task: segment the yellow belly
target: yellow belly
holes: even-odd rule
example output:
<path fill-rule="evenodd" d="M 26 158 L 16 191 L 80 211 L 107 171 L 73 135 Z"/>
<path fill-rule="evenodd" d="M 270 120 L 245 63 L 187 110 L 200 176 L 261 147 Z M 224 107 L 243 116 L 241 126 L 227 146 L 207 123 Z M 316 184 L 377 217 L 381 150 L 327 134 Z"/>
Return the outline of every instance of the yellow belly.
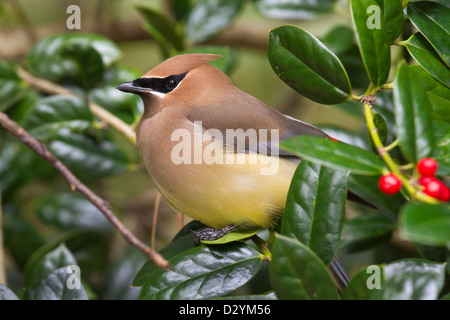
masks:
<path fill-rule="evenodd" d="M 171 186 L 170 191 L 160 184 L 161 193 L 175 209 L 213 228 L 222 228 L 228 225 L 233 224 L 244 226 L 271 227 L 283 211 L 288 191 L 292 177 L 296 168 L 296 164 L 283 159 L 255 154 L 227 154 L 226 156 L 229 161 L 223 164 L 191 164 L 188 168 L 184 168 L 184 172 L 189 171 L 190 175 L 181 180 L 178 187 Z"/>

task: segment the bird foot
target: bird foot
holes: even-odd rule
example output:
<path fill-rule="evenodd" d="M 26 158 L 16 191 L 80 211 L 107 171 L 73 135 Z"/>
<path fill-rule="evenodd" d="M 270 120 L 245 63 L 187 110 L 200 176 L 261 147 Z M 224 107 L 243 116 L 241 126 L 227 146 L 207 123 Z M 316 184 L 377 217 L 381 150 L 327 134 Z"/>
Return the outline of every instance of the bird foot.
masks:
<path fill-rule="evenodd" d="M 209 228 L 209 227 L 201 229 L 197 231 L 192 230 L 192 231 L 195 235 L 195 245 L 198 246 L 202 240 L 207 241 L 211 241 L 216 240 L 220 238 L 237 229 L 237 225 L 230 225 L 220 229 Z"/>

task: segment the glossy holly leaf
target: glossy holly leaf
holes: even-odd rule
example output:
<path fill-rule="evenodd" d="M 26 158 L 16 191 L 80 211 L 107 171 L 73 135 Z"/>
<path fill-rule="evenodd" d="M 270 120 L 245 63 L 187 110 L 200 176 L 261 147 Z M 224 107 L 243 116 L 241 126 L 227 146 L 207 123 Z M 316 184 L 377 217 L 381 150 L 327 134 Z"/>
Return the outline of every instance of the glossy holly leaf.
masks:
<path fill-rule="evenodd" d="M 351 0 L 351 14 L 354 28 L 361 55 L 369 78 L 374 86 L 379 87 L 386 83 L 390 69 L 390 48 L 388 34 L 388 29 L 382 7 L 377 0 Z"/>
<path fill-rule="evenodd" d="M 4 140 L 0 149 L 0 176 L 2 196 L 2 200 L 6 203 L 10 200 L 19 189 L 31 181 L 39 177 L 44 178 L 49 178 L 54 174 L 55 170 L 51 165 L 41 158 L 33 151 L 17 140 Z M 29 168 L 33 168 L 33 170 L 29 170 Z"/>
<path fill-rule="evenodd" d="M 183 41 L 182 37 L 178 33 L 175 24 L 165 16 L 158 12 L 150 8 L 138 6 L 137 8 L 139 12 L 143 15 L 146 21 L 144 27 L 155 40 L 159 45 L 165 57 L 169 57 L 171 53 L 179 51 L 183 49 Z"/>
<path fill-rule="evenodd" d="M 185 26 L 185 35 L 192 43 L 199 43 L 208 40 L 228 27 L 232 22 L 242 8 L 245 1 L 243 0 L 233 0 L 235 1 L 221 0 L 212 1 L 206 0 L 201 0 L 191 7 Z"/>
<path fill-rule="evenodd" d="M 101 55 L 92 45 L 88 39 L 71 39 L 66 42 L 60 53 L 62 58 L 66 59 L 72 63 L 73 70 L 74 74 L 72 76 L 75 83 L 80 86 L 86 91 L 95 86 L 103 77 L 104 67 Z"/>
<path fill-rule="evenodd" d="M 129 124 L 135 123 L 140 117 L 143 111 L 142 99 L 136 95 L 132 95 L 119 91 L 113 86 L 103 84 L 89 91 L 89 96 L 91 101 L 94 102 Z M 130 81 L 131 77 L 126 81 Z"/>
<path fill-rule="evenodd" d="M 37 139 L 42 141 L 46 141 L 54 137 L 61 128 L 66 128 L 73 132 L 83 132 L 90 128 L 94 119 L 87 103 L 79 97 L 64 95 L 54 95 L 39 100 L 29 112 L 24 123 L 24 127 Z"/>
<path fill-rule="evenodd" d="M 450 245 L 450 208 L 446 205 L 415 204 L 411 203 L 401 209 L 399 219 L 399 228 L 400 234 L 403 238 L 424 244 L 442 246 Z"/>
<path fill-rule="evenodd" d="M 70 265 L 76 265 L 77 263 L 76 259 L 70 251 L 65 245 L 62 244 L 57 247 L 36 259 L 32 259 L 32 263 L 27 263 L 25 270 L 25 287 L 27 288 L 31 286 L 36 282 L 44 278 L 55 270 L 59 268 L 66 267 Z"/>
<path fill-rule="evenodd" d="M 344 143 L 358 147 L 366 150 L 370 150 L 370 147 L 367 135 L 363 132 L 355 132 L 338 126 L 330 125 L 319 125 L 318 127 L 332 138 Z"/>
<path fill-rule="evenodd" d="M 239 232 L 235 231 L 236 232 L 231 232 L 220 238 L 215 240 L 201 240 L 201 243 L 206 244 L 224 244 L 229 243 L 235 241 L 245 240 L 257 234 L 260 230 L 261 229 L 250 229 L 252 230 L 247 230 Z"/>
<path fill-rule="evenodd" d="M 24 300 L 88 300 L 87 292 L 82 284 L 80 279 L 76 280 L 72 278 L 77 275 L 67 271 L 67 267 L 61 267 L 63 268 L 56 269 L 38 282 L 26 290 L 24 296 Z M 68 283 L 73 283 L 74 280 L 80 282 L 80 288 L 70 286 Z"/>
<path fill-rule="evenodd" d="M 337 56 L 324 46 L 316 37 L 299 27 L 286 25 L 273 29 L 270 33 L 268 54 L 270 63 L 275 73 L 288 85 L 311 100 L 325 104 L 336 104 L 344 101 L 348 99 L 351 92 L 350 82 L 346 71 Z"/>
<path fill-rule="evenodd" d="M 36 206 L 36 212 L 39 218 L 48 225 L 56 226 L 61 230 L 72 230 L 76 229 L 91 230 L 102 232 L 106 232 L 111 231 L 111 224 L 99 210 L 98 208 L 85 198 L 79 194 L 75 193 L 57 193 L 44 197 L 38 200 Z"/>
<path fill-rule="evenodd" d="M 326 47 L 331 51 L 338 56 L 349 52 L 353 48 L 354 44 L 354 34 L 353 29 L 345 25 L 338 25 L 329 31 L 321 40 Z"/>
<path fill-rule="evenodd" d="M 411 36 L 407 41 L 403 43 L 406 48 L 411 55 L 422 67 L 425 70 L 435 78 L 448 87 L 450 87 L 450 69 L 442 60 L 430 44 L 422 34 L 416 33 Z"/>
<path fill-rule="evenodd" d="M 322 300 L 331 300 L 338 299 L 338 293 L 335 285 L 325 266 L 321 260 L 310 248 L 298 241 L 281 235 L 277 235 L 272 247 L 272 260 L 269 266 L 270 280 L 276 294 L 279 299 L 295 300 L 309 300 L 313 299 Z"/>
<path fill-rule="evenodd" d="M 357 174 L 370 175 L 374 175 L 381 174 L 385 169 L 384 163 L 378 156 L 373 153 L 357 147 L 340 142 L 337 142 L 330 139 L 326 139 L 319 137 L 302 135 L 290 138 L 280 143 L 280 146 L 287 151 L 309 161 L 316 163 L 338 170 L 347 170 Z"/>
<path fill-rule="evenodd" d="M 396 124 L 397 135 L 399 140 L 399 145 L 404 156 L 410 161 L 415 163 L 419 160 L 427 156 L 431 153 L 433 144 L 433 134 L 431 118 L 431 109 L 429 101 L 423 88 L 418 80 L 414 78 L 409 66 L 402 64 L 400 68 L 394 88 L 394 109 Z"/>
<path fill-rule="evenodd" d="M 54 139 L 50 142 L 48 147 L 50 151 L 71 169 L 77 176 L 80 175 L 85 179 L 93 179 L 106 176 L 113 176 L 119 174 L 125 170 L 128 164 L 128 160 L 125 154 L 117 145 L 110 141 L 106 140 L 98 142 L 92 138 L 84 135 L 70 132 L 70 130 L 64 128 L 59 130 Z"/>
<path fill-rule="evenodd" d="M 332 11 L 334 6 L 332 0 L 316 0 L 312 1 L 308 0 L 291 0 L 283 1 L 261 0 L 257 0 L 254 4 L 260 13 L 267 17 L 275 19 L 292 20 L 310 19 L 318 15 L 328 13 Z"/>
<path fill-rule="evenodd" d="M 187 224 L 180 230 L 172 241 L 172 242 L 159 251 L 159 252 L 165 259 L 169 259 L 183 252 L 193 248 L 195 243 L 195 234 L 192 232 L 206 227 L 206 226 L 195 220 L 193 220 Z M 143 286 L 145 282 L 156 269 L 160 268 L 154 264 L 153 261 L 147 261 L 142 267 L 136 275 L 133 281 L 132 286 Z"/>
<path fill-rule="evenodd" d="M 368 249 L 389 240 L 396 227 L 395 222 L 382 216 L 366 214 L 361 216 L 346 220 L 345 221 L 342 231 L 340 248 L 349 252 L 354 252 Z"/>
<path fill-rule="evenodd" d="M 387 30 L 388 36 L 388 42 L 391 43 L 396 40 L 401 33 L 403 29 L 404 22 L 402 2 L 401 0 L 384 0 L 384 15 L 386 23 Z"/>
<path fill-rule="evenodd" d="M 415 65 L 410 67 L 410 71 L 413 73 L 413 77 L 417 79 L 420 83 L 423 89 L 426 93 L 432 107 L 432 119 L 441 121 L 450 122 L 450 88 L 445 86 L 434 78 L 428 73 L 420 66 Z"/>
<path fill-rule="evenodd" d="M 258 271 L 261 265 L 262 257 L 257 251 L 245 244 L 236 242 L 224 245 L 206 246 L 204 245 L 193 248 L 175 256 L 169 260 L 171 267 L 170 271 L 165 271 L 160 268 L 154 271 L 146 281 L 139 296 L 140 300 L 169 299 L 210 299 L 222 296 L 240 287 L 252 278 Z"/>
<path fill-rule="evenodd" d="M 370 266 L 363 268 L 353 275 L 348 284 L 343 291 L 341 297 L 342 300 L 368 300 L 372 297 L 373 292 L 379 290 L 384 282 L 383 265 L 370 265 Z"/>
<path fill-rule="evenodd" d="M 448 18 L 450 15 L 450 8 L 438 3 L 426 1 L 418 2 L 408 3 L 407 8 L 407 13 L 410 20 L 414 25 L 425 37 L 433 47 L 445 63 L 450 67 L 450 48 L 448 45 L 448 41 L 450 34 L 450 22 Z"/>
<path fill-rule="evenodd" d="M 434 141 L 433 152 L 431 157 L 438 161 L 438 169 L 437 174 L 441 176 L 450 176 L 450 123 L 441 121 L 433 121 Z"/>
<path fill-rule="evenodd" d="M 0 111 L 4 111 L 10 106 L 19 100 L 25 93 L 25 85 L 24 83 L 17 74 L 14 64 L 0 59 Z"/>
<path fill-rule="evenodd" d="M 445 263 L 436 263 L 418 259 L 404 259 L 388 264 L 384 266 L 383 271 L 385 280 L 380 290 L 372 290 L 371 299 L 381 300 L 436 300 L 444 284 L 445 278 Z"/>
<path fill-rule="evenodd" d="M 391 220 L 395 220 L 398 214 L 398 212 L 406 200 L 400 193 L 395 195 L 387 195 L 381 192 L 378 186 L 378 182 L 381 176 L 382 175 L 375 175 L 371 176 L 367 175 L 360 175 L 351 173 L 348 179 L 348 188 L 362 198 L 376 206 L 379 210 L 379 213 Z"/>
<path fill-rule="evenodd" d="M 13 291 L 3 284 L 0 284 L 0 300 L 20 300 L 17 296 Z"/>
<path fill-rule="evenodd" d="M 76 59 L 78 61 L 73 61 L 74 55 L 63 56 L 63 51 L 66 46 L 81 41 L 84 47 L 93 48 L 98 54 L 102 61 L 104 70 L 109 67 L 114 63 L 117 62 L 121 55 L 119 48 L 109 39 L 100 35 L 84 33 L 69 33 L 50 36 L 36 42 L 28 53 L 26 57 L 27 66 L 32 73 L 50 80 L 55 81 L 72 77 L 78 74 L 80 67 L 87 68 L 92 67 L 87 65 L 79 66 L 80 61 Z M 81 56 L 88 53 L 82 51 L 78 53 Z"/>
<path fill-rule="evenodd" d="M 325 265 L 329 264 L 333 258 L 337 250 L 344 218 L 347 189 L 346 187 L 347 175 L 346 171 L 338 171 L 305 161 L 301 161 L 293 177 L 287 198 L 285 210 L 281 226 L 281 234 L 298 240 L 306 245 L 310 248 L 321 258 Z"/>

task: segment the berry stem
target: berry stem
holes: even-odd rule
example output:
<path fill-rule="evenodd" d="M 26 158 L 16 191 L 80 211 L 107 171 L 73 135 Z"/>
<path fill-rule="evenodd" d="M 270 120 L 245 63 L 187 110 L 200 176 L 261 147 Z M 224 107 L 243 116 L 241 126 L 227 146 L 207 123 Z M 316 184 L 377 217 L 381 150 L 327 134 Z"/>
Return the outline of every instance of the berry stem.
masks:
<path fill-rule="evenodd" d="M 372 108 L 372 104 L 365 101 L 365 98 L 363 103 L 366 122 L 370 136 L 380 156 L 386 164 L 391 172 L 393 173 L 401 179 L 403 185 L 407 191 L 413 198 L 422 202 L 433 204 L 439 203 L 439 201 L 425 194 L 420 190 L 413 186 L 409 180 L 401 171 L 399 166 L 392 158 L 387 151 L 391 150 L 392 148 L 396 146 L 398 142 L 394 141 L 390 146 L 386 147 L 383 144 L 378 134 L 374 121 Z M 365 95 L 371 95 L 376 93 L 376 88 L 370 86 Z"/>

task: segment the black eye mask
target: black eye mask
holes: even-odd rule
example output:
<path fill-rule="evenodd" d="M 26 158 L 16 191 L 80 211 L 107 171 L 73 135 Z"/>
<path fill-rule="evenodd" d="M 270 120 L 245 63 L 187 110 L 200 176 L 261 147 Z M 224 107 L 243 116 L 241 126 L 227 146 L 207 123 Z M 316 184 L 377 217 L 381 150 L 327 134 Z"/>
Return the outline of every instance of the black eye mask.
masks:
<path fill-rule="evenodd" d="M 187 73 L 183 73 L 185 74 L 173 75 L 163 78 L 139 78 L 133 81 L 133 86 L 150 89 L 161 93 L 166 94 L 170 92 L 175 89 L 182 80 L 183 80 Z"/>

